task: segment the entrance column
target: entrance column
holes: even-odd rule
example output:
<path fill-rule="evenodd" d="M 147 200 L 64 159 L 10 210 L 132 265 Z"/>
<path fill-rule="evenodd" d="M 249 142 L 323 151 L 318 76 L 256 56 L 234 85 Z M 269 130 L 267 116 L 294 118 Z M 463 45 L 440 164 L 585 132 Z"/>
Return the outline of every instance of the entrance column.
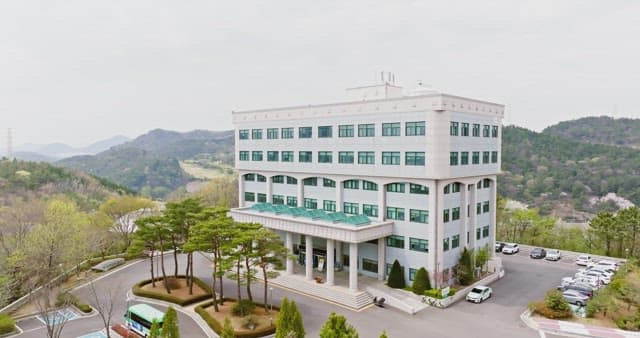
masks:
<path fill-rule="evenodd" d="M 334 239 L 334 243 L 336 254 L 336 261 L 338 262 L 340 269 L 341 271 L 343 267 L 343 243 L 339 241 L 335 240 Z"/>
<path fill-rule="evenodd" d="M 350 247 L 349 254 L 349 288 L 354 291 L 358 291 L 358 243 L 349 243 Z"/>
<path fill-rule="evenodd" d="M 329 285 L 334 285 L 334 258 L 335 260 L 334 253 L 334 240 L 330 239 L 327 239 L 326 252 L 327 250 L 326 263 L 326 284 Z"/>
<path fill-rule="evenodd" d="M 379 238 L 378 241 L 378 280 L 383 281 L 385 278 L 386 267 L 385 246 L 385 238 Z"/>
<path fill-rule="evenodd" d="M 313 279 L 313 237 L 309 235 L 305 236 L 306 241 L 305 246 L 306 251 L 305 258 L 306 275 L 306 279 L 311 280 Z"/>
<path fill-rule="evenodd" d="M 290 275 L 294 273 L 294 265 L 293 258 L 289 256 L 293 254 L 293 242 L 292 233 L 290 232 L 286 232 L 286 247 L 288 256 L 286 260 L 286 274 Z"/>

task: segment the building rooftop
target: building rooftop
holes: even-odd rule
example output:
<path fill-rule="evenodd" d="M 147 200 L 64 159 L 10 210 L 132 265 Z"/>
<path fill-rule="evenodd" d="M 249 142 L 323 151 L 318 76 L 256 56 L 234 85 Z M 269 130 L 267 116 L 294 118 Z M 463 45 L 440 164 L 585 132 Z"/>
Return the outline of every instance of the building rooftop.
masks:
<path fill-rule="evenodd" d="M 253 205 L 250 209 L 260 212 L 265 212 L 277 215 L 284 215 L 294 217 L 300 217 L 307 218 L 311 220 L 325 221 L 331 223 L 341 223 L 354 226 L 370 225 L 371 221 L 367 216 L 361 215 L 351 215 L 341 212 L 328 212 L 316 209 L 308 209 L 300 207 L 292 207 L 280 204 L 264 203 L 258 203 Z"/>

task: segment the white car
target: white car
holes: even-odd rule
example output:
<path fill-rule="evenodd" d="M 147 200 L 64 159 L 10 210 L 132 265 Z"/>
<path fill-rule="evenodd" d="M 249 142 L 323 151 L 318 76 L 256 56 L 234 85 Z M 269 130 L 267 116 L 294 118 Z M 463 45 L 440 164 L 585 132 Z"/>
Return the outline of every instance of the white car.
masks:
<path fill-rule="evenodd" d="M 518 252 L 519 252 L 519 248 L 518 244 L 514 243 L 505 243 L 504 247 L 502 249 L 502 253 L 505 254 L 514 254 Z"/>
<path fill-rule="evenodd" d="M 603 276 L 597 273 L 591 272 L 579 272 L 575 274 L 574 279 L 574 283 L 585 284 L 587 284 L 595 288 L 600 288 L 604 283 Z"/>
<path fill-rule="evenodd" d="M 586 255 L 579 255 L 576 260 L 575 263 L 578 265 L 583 266 L 587 266 L 594 262 L 593 261 L 591 257 L 592 256 Z"/>
<path fill-rule="evenodd" d="M 599 268 L 600 270 L 609 269 L 616 271 L 619 269 L 618 264 L 615 262 L 607 260 L 601 260 L 599 261 L 592 266 L 595 268 Z"/>
<path fill-rule="evenodd" d="M 561 253 L 559 250 L 553 249 L 552 250 L 548 250 L 546 255 L 545 258 L 547 260 L 553 261 L 557 261 L 561 259 Z"/>
<path fill-rule="evenodd" d="M 569 286 L 574 284 L 574 278 L 572 277 L 563 277 L 561 281 L 561 282 L 560 286 L 564 287 L 565 286 Z"/>
<path fill-rule="evenodd" d="M 468 301 L 476 303 L 480 303 L 485 300 L 491 297 L 492 293 L 492 289 L 490 287 L 486 286 L 476 286 L 467 294 L 466 299 Z"/>

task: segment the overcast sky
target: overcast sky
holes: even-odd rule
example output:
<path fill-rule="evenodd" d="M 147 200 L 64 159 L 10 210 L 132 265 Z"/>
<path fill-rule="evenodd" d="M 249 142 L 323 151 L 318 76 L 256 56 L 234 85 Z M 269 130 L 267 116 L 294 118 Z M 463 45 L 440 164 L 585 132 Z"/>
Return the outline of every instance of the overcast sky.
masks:
<path fill-rule="evenodd" d="M 381 71 L 394 71 L 397 83 L 410 89 L 420 80 L 443 92 L 506 104 L 506 122 L 538 130 L 556 122 L 591 115 L 640 118 L 640 1 L 541 1 L 401 1 L 331 1 L 107 0 L 1 0 L 0 9 L 0 149 L 4 148 L 6 127 L 14 127 L 14 144 L 62 142 L 79 146 L 119 134 L 135 137 L 155 127 L 183 131 L 199 128 L 214 130 L 231 129 L 231 110 L 343 101 L 344 88 L 372 83 Z"/>

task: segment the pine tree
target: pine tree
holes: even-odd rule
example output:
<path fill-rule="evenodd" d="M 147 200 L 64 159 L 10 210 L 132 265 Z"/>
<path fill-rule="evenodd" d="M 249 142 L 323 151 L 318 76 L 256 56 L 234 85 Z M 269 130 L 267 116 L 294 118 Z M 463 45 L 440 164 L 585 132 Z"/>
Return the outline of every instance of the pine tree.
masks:
<path fill-rule="evenodd" d="M 388 286 L 392 288 L 403 288 L 407 285 L 406 284 L 403 272 L 401 267 L 400 264 L 397 259 L 396 259 L 393 264 L 388 278 Z"/>
<path fill-rule="evenodd" d="M 291 338 L 289 337 L 301 338 L 305 337 L 305 332 L 302 317 L 294 301 L 290 301 L 285 297 L 282 301 L 278 318 L 276 324 L 276 338 Z"/>
<path fill-rule="evenodd" d="M 235 338 L 235 332 L 231 323 L 230 319 L 227 317 L 225 317 L 223 329 L 220 335 L 220 338 Z"/>
<path fill-rule="evenodd" d="M 292 315 L 292 330 L 295 334 L 295 338 L 301 338 L 305 337 L 306 332 L 305 331 L 302 316 L 295 302 L 291 301 L 289 305 L 290 307 L 289 311 Z"/>
<path fill-rule="evenodd" d="M 180 338 L 178 323 L 178 319 L 176 310 L 170 305 L 165 314 L 164 318 L 164 322 L 162 326 L 162 333 L 161 338 Z"/>
<path fill-rule="evenodd" d="M 341 315 L 338 315 L 332 312 L 329 317 L 327 321 L 324 325 L 319 334 L 320 338 L 358 338 L 358 334 L 354 327 L 347 323 L 345 317 Z"/>
<path fill-rule="evenodd" d="M 423 266 L 416 272 L 412 286 L 412 290 L 415 294 L 420 295 L 424 295 L 425 291 L 431 288 L 431 287 L 427 270 Z"/>
<path fill-rule="evenodd" d="M 386 331 L 383 331 L 380 336 L 379 338 L 388 338 Z"/>
<path fill-rule="evenodd" d="M 151 326 L 150 331 L 148 338 L 160 338 L 160 326 L 157 321 L 157 320 L 154 319 Z"/>

